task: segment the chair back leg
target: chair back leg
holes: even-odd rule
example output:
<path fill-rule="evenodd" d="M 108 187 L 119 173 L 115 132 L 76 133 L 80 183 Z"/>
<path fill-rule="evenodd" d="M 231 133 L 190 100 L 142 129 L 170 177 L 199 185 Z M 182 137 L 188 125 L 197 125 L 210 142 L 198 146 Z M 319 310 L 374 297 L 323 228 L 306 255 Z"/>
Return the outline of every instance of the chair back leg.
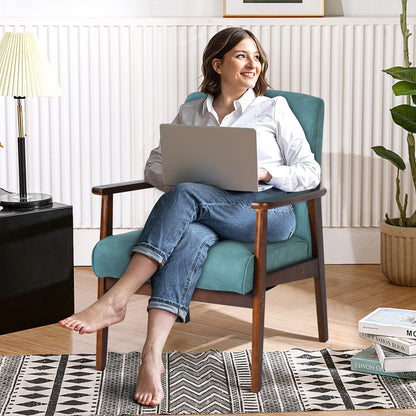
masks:
<path fill-rule="evenodd" d="M 308 201 L 309 214 L 311 226 L 312 242 L 312 249 L 314 257 L 317 257 L 318 261 L 318 273 L 319 275 L 314 278 L 315 294 L 318 328 L 319 338 L 320 342 L 326 342 L 328 338 L 327 308 L 325 274 L 324 255 L 323 242 L 322 217 L 321 198 L 312 201 Z"/>
<path fill-rule="evenodd" d="M 321 342 L 326 342 L 328 339 L 327 309 L 326 300 L 325 275 L 323 271 L 319 277 L 314 278 L 315 292 L 317 319 L 318 326 L 319 340 Z"/>

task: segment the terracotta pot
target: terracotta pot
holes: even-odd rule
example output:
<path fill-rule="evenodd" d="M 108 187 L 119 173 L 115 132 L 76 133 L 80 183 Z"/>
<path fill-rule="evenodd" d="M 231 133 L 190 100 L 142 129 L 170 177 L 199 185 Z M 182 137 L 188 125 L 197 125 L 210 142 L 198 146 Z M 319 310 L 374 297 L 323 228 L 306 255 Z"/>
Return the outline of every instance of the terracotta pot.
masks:
<path fill-rule="evenodd" d="M 382 270 L 384 274 L 390 282 L 398 285 L 409 286 L 416 286 L 416 227 L 401 227 L 389 225 L 383 221 L 380 225 L 381 237 L 381 262 Z"/>

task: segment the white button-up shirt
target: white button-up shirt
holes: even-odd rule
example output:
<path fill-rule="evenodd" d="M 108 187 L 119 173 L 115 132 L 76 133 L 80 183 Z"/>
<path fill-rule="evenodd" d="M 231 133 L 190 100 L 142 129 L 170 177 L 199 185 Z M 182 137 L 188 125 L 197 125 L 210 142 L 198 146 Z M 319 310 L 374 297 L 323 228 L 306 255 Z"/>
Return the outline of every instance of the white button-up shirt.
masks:
<path fill-rule="evenodd" d="M 315 160 L 302 128 L 289 106 L 285 98 L 280 96 L 272 98 L 262 96 L 256 97 L 254 91 L 250 89 L 240 99 L 234 101 L 234 111 L 224 117 L 221 123 L 213 106 L 213 97 L 210 96 L 183 104 L 172 124 L 211 126 L 246 127 L 254 128 L 256 130 L 258 167 L 263 167 L 271 174 L 272 179 L 267 183 L 284 191 L 299 191 L 316 188 L 320 181 L 320 166 Z M 167 191 L 172 188 L 163 185 L 160 146 L 151 152 L 145 168 L 145 180 L 163 191 Z"/>

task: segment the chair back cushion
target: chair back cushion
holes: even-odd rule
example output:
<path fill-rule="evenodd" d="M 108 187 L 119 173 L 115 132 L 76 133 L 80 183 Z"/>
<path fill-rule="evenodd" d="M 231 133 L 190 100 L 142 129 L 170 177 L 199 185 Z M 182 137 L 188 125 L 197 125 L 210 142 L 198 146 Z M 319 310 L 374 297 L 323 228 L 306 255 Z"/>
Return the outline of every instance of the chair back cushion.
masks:
<path fill-rule="evenodd" d="M 304 131 L 306 137 L 317 162 L 321 165 L 322 148 L 324 113 L 324 102 L 321 98 L 301 93 L 273 90 L 267 90 L 265 96 L 270 97 L 281 96 L 285 97 L 292 111 L 296 116 Z"/>

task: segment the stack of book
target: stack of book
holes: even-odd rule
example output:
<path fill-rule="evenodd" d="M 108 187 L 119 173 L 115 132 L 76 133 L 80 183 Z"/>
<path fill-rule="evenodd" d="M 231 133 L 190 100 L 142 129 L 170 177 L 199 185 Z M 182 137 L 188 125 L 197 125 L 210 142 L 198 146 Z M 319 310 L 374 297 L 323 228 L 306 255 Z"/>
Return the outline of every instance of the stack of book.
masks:
<path fill-rule="evenodd" d="M 416 311 L 391 308 L 379 308 L 374 311 L 360 320 L 358 324 L 359 333 L 360 337 L 372 341 L 373 345 L 355 355 L 351 358 L 351 367 L 352 371 L 384 375 L 409 379 L 416 379 Z"/>

